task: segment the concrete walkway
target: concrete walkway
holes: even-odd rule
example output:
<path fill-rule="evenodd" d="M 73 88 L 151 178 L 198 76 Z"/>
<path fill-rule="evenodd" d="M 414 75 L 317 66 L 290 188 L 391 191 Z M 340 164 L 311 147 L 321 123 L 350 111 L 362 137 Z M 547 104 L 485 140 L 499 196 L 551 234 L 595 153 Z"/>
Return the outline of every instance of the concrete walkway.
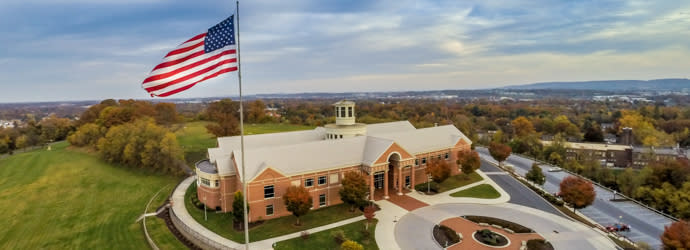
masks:
<path fill-rule="evenodd" d="M 375 230 L 375 239 L 377 244 L 380 249 L 400 249 L 395 239 L 395 230 L 397 221 L 408 213 L 408 211 L 386 200 L 380 200 L 375 202 L 382 209 L 377 212 L 375 217 L 379 220 Z"/>

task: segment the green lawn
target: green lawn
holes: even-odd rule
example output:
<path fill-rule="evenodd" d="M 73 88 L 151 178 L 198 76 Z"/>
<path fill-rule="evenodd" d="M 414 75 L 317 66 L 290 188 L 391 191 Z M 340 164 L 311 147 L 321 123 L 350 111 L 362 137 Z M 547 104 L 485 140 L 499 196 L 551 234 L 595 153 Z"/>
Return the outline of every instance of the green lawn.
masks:
<path fill-rule="evenodd" d="M 312 249 L 339 249 L 339 246 L 331 235 L 331 232 L 337 230 L 343 230 L 347 239 L 357 242 L 362 245 L 363 245 L 364 249 L 378 249 L 374 238 L 377 219 L 369 225 L 369 239 L 364 239 L 363 232 L 365 229 L 366 220 L 363 220 L 342 226 L 324 231 L 312 234 L 305 240 L 300 237 L 278 242 L 274 249 L 279 250 L 289 250 Z"/>
<path fill-rule="evenodd" d="M 267 220 L 262 224 L 250 229 L 249 233 L 251 242 L 258 241 L 283 235 L 301 231 L 316 227 L 325 225 L 362 215 L 358 209 L 353 213 L 349 213 L 349 206 L 345 204 L 340 204 L 310 211 L 308 214 L 301 217 L 302 226 L 298 227 L 294 225 L 297 219 L 293 216 L 286 216 L 273 219 Z M 191 216 L 201 224 L 210 230 L 222 236 L 237 242 L 244 242 L 244 232 L 232 229 L 232 216 L 228 213 L 207 212 L 208 221 L 204 221 L 204 211 L 193 206 L 190 200 L 192 195 L 194 195 L 192 185 L 185 194 L 185 205 Z"/>
<path fill-rule="evenodd" d="M 148 201 L 158 190 L 167 185 L 175 186 L 179 178 L 156 174 L 139 169 L 126 168 L 105 163 L 93 155 L 75 150 L 67 149 L 67 142 L 53 144 L 51 152 L 43 149 L 14 155 L 0 160 L 0 223 L 0 249 L 144 249 L 148 248 L 140 223 L 134 222 L 143 211 Z"/>
<path fill-rule="evenodd" d="M 483 178 L 475 172 L 468 175 L 462 174 L 455 175 L 448 178 L 444 181 L 438 185 L 439 187 L 438 193 L 446 192 L 447 191 L 470 184 L 483 180 Z M 426 190 L 427 184 L 426 182 L 421 184 L 417 184 L 414 189 L 422 190 Z"/>
<path fill-rule="evenodd" d="M 206 158 L 206 153 L 208 148 L 216 147 L 216 137 L 208 132 L 205 127 L 209 122 L 197 121 L 184 124 L 181 128 L 175 132 L 179 143 L 184 148 L 186 161 L 191 165 L 198 161 Z M 245 124 L 245 135 L 294 131 L 300 130 L 313 129 L 313 127 L 307 126 L 287 124 L 285 123 L 267 123 L 263 124 Z"/>
<path fill-rule="evenodd" d="M 463 190 L 450 194 L 450 196 L 455 197 L 466 197 L 473 198 L 490 199 L 494 199 L 500 197 L 500 193 L 494 189 L 491 185 L 487 184 L 482 184 L 471 188 Z"/>

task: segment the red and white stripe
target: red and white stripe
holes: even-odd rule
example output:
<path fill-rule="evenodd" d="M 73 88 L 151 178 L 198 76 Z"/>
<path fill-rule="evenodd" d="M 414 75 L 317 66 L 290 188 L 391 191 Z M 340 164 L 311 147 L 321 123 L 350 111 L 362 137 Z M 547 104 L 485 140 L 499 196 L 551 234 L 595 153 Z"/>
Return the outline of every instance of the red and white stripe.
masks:
<path fill-rule="evenodd" d="M 172 95 L 190 88 L 196 84 L 202 81 L 213 78 L 224 73 L 232 72 L 237 70 L 237 62 L 235 45 L 230 45 L 205 54 L 204 47 L 205 32 L 194 37 L 183 43 L 164 57 L 163 62 L 157 65 L 143 82 L 141 86 L 153 96 L 163 97 Z"/>

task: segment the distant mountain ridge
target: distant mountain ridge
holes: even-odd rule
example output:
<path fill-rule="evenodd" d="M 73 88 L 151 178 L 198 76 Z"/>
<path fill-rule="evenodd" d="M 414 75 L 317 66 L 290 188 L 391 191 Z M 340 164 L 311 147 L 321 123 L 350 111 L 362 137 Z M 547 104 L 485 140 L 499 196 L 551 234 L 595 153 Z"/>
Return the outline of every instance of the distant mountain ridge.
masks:
<path fill-rule="evenodd" d="M 612 91 L 642 91 L 646 90 L 655 91 L 679 91 L 690 89 L 690 79 L 656 79 L 652 80 L 619 80 L 597 81 L 569 82 L 550 82 L 536 83 L 521 85 L 506 86 L 504 89 L 556 89 L 589 90 Z"/>

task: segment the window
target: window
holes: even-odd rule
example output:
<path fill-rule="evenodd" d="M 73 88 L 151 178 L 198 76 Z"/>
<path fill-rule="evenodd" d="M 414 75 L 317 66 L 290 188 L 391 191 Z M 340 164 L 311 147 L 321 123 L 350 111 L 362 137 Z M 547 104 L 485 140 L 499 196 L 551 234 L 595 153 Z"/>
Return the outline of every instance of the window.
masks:
<path fill-rule="evenodd" d="M 220 180 L 215 180 L 215 187 L 219 187 L 220 185 Z"/>
<path fill-rule="evenodd" d="M 441 155 L 440 153 L 437 157 L 438 160 L 440 160 L 442 156 Z"/>
<path fill-rule="evenodd" d="M 449 159 L 449 153 L 446 152 L 444 157 L 446 160 Z"/>
<path fill-rule="evenodd" d="M 352 107 L 348 107 L 348 117 L 353 117 L 353 109 Z"/>
<path fill-rule="evenodd" d="M 405 187 L 409 187 L 410 185 L 410 176 L 405 176 Z"/>
<path fill-rule="evenodd" d="M 313 186 L 313 178 L 309 178 L 305 180 L 305 187 L 309 187 Z"/>
<path fill-rule="evenodd" d="M 201 178 L 201 183 L 206 186 L 210 186 L 210 180 L 205 178 Z"/>
<path fill-rule="evenodd" d="M 319 197 L 319 206 L 321 207 L 326 205 L 326 194 L 320 194 Z"/>
<path fill-rule="evenodd" d="M 265 199 L 269 198 L 273 198 L 274 196 L 274 185 L 267 185 L 269 186 L 264 186 L 264 197 Z"/>
<path fill-rule="evenodd" d="M 423 159 L 422 157 L 422 163 L 423 165 L 426 164 L 426 160 L 427 160 L 425 156 Z"/>
<path fill-rule="evenodd" d="M 335 109 L 335 113 L 336 117 L 340 117 L 339 114 L 339 107 L 336 107 Z"/>
<path fill-rule="evenodd" d="M 340 117 L 345 117 L 345 113 L 346 111 L 345 107 L 341 107 Z"/>
<path fill-rule="evenodd" d="M 342 133 L 340 136 L 340 139 L 344 138 L 343 137 Z"/>
<path fill-rule="evenodd" d="M 326 184 L 327 179 L 326 176 L 321 176 L 319 177 L 318 178 L 318 185 L 322 185 Z"/>
<path fill-rule="evenodd" d="M 415 159 L 415 166 L 418 166 L 419 164 L 419 159 Z"/>
<path fill-rule="evenodd" d="M 267 205 L 266 208 L 266 216 L 272 216 L 274 213 L 274 206 L 272 205 Z"/>

